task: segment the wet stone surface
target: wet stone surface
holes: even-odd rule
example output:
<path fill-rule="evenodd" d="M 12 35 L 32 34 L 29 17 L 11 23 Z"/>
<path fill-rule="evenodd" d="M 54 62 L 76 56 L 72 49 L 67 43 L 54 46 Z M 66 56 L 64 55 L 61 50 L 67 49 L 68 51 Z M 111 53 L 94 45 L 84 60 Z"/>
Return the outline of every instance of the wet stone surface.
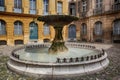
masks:
<path fill-rule="evenodd" d="M 84 76 L 68 79 L 55 79 L 54 77 L 50 79 L 44 79 L 47 80 L 120 80 L 120 44 L 113 44 L 115 45 L 111 45 L 113 46 L 107 49 L 106 50 L 107 54 L 108 52 L 108 57 L 110 61 L 110 64 L 109 65 L 104 71 L 98 72 L 94 74 Z M 27 77 L 23 75 L 19 75 L 8 70 L 7 71 L 6 62 L 8 61 L 9 57 L 8 57 L 10 53 L 14 48 L 19 47 L 19 46 L 12 47 L 8 46 L 0 46 L 0 80 L 45 80 L 43 79 L 38 79 L 30 77 Z"/>

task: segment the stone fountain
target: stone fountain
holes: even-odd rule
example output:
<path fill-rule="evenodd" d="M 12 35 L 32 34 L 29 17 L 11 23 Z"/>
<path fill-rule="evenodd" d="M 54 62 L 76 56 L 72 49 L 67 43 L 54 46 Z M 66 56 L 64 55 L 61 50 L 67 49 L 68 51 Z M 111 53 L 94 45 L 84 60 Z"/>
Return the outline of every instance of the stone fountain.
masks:
<path fill-rule="evenodd" d="M 70 22 L 78 20 L 78 18 L 73 16 L 63 15 L 50 15 L 46 16 L 42 16 L 37 19 L 40 21 L 42 21 L 48 24 L 53 26 L 55 30 L 55 37 L 50 48 L 49 49 L 49 53 L 59 53 L 68 51 L 68 49 L 65 45 L 65 43 L 62 36 L 62 31 L 64 26 L 69 24 Z"/>
<path fill-rule="evenodd" d="M 53 26 L 55 30 L 55 37 L 52 43 L 53 44 L 47 43 L 40 44 L 38 43 L 28 44 L 22 47 L 16 49 L 12 51 L 10 58 L 10 59 L 7 63 L 8 69 L 19 74 L 40 78 L 48 78 L 46 79 L 53 78 L 51 79 L 58 78 L 67 78 L 79 76 L 84 75 L 86 75 L 100 71 L 104 69 L 108 66 L 109 62 L 108 58 L 107 60 L 107 55 L 105 51 L 103 49 L 102 51 L 97 49 L 96 48 L 95 46 L 91 45 L 87 45 L 79 43 L 65 43 L 62 36 L 62 31 L 64 26 L 67 25 L 73 21 L 79 20 L 78 19 L 78 18 L 73 16 L 65 15 L 45 15 L 47 16 L 42 16 L 38 17 L 38 20 L 46 23 Z"/>

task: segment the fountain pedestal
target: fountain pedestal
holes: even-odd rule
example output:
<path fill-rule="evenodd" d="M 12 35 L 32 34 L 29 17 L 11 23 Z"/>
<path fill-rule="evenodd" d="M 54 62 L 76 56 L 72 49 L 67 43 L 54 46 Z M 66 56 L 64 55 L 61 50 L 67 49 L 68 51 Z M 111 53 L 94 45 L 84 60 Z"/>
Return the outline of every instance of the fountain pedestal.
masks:
<path fill-rule="evenodd" d="M 68 51 L 68 49 L 65 45 L 64 43 L 65 43 L 63 39 L 62 33 L 63 27 L 64 26 L 59 26 L 61 25 L 57 26 L 59 25 L 55 26 L 54 25 L 55 33 L 55 37 L 50 48 L 49 49 L 49 53 L 57 53 L 64 52 Z"/>

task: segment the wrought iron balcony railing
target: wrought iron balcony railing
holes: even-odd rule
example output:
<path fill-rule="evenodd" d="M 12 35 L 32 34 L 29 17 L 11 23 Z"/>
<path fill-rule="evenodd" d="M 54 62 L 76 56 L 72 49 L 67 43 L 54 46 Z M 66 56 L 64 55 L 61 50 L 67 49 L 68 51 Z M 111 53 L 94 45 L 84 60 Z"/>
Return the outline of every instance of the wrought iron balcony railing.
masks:
<path fill-rule="evenodd" d="M 87 14 L 87 12 L 82 12 L 79 14 L 80 18 L 84 18 L 88 16 L 86 16 Z"/>
<path fill-rule="evenodd" d="M 112 5 L 112 11 L 116 11 L 114 12 L 119 11 L 120 11 L 120 3 L 118 4 L 116 4 Z"/>
<path fill-rule="evenodd" d="M 105 13 L 104 8 L 97 8 L 93 10 L 93 15 L 99 15 L 104 13 L 104 11 Z"/>

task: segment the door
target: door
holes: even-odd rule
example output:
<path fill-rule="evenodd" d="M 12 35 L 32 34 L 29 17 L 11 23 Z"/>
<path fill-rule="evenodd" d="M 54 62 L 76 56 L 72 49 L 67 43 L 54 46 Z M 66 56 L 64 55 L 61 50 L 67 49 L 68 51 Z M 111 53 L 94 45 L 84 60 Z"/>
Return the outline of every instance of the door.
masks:
<path fill-rule="evenodd" d="M 36 23 L 32 22 L 30 25 L 30 39 L 34 40 L 33 39 L 35 40 L 38 39 L 38 27 Z"/>

